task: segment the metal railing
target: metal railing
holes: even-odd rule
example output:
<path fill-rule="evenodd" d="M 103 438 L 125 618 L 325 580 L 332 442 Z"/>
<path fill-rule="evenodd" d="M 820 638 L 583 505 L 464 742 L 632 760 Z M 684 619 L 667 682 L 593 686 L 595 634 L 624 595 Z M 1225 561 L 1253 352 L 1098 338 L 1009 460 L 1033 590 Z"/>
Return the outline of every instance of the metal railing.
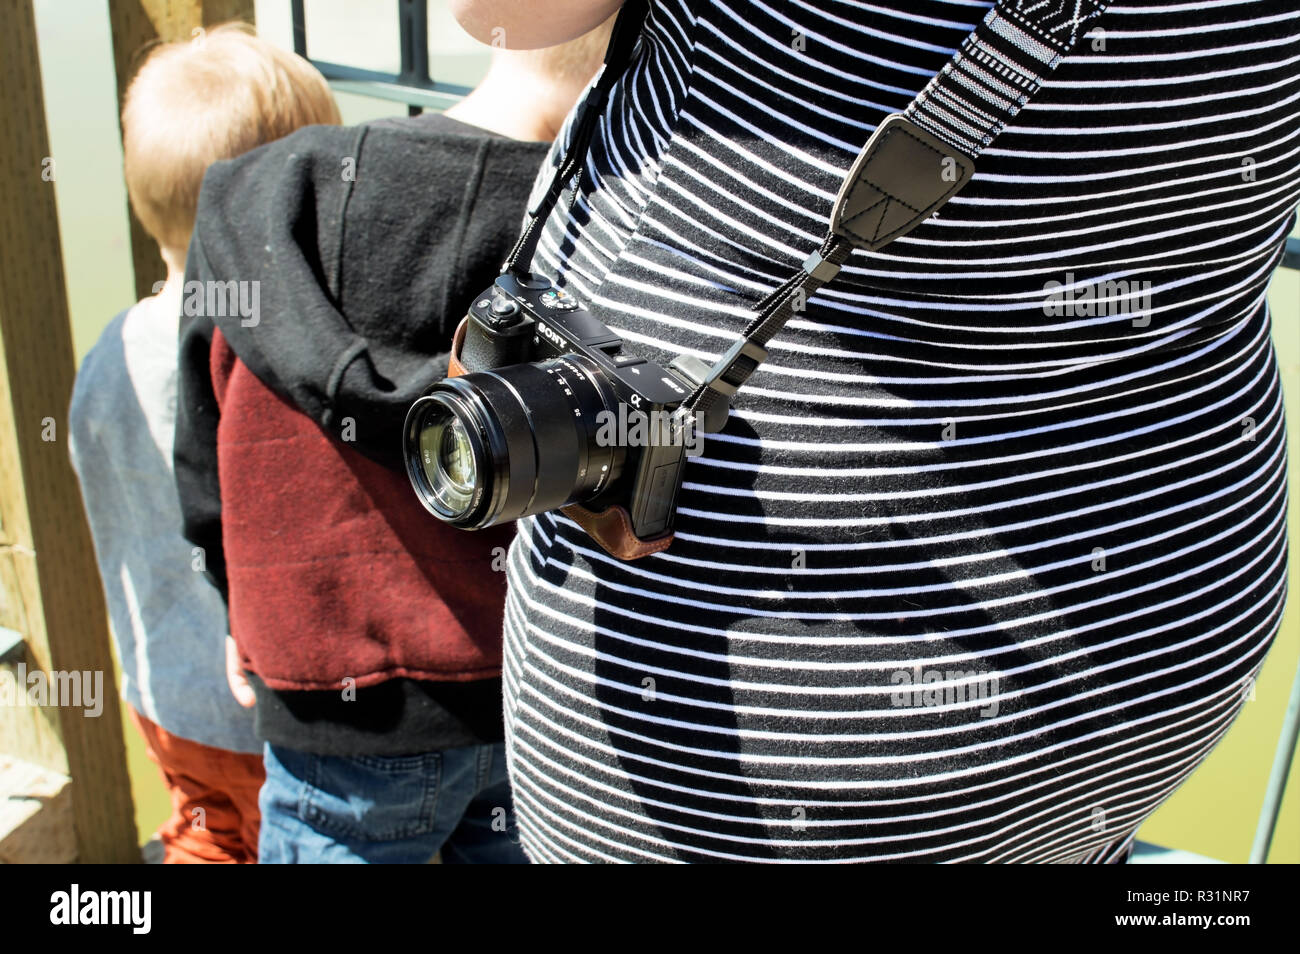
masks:
<path fill-rule="evenodd" d="M 307 45 L 304 0 L 292 0 L 291 9 L 294 51 L 314 65 L 337 91 L 397 102 L 406 103 L 409 115 L 418 115 L 424 108 L 445 109 L 453 105 L 470 91 L 467 86 L 436 82 L 431 76 L 428 43 L 428 0 L 398 0 L 400 59 L 399 74 L 389 74 L 310 58 Z"/>

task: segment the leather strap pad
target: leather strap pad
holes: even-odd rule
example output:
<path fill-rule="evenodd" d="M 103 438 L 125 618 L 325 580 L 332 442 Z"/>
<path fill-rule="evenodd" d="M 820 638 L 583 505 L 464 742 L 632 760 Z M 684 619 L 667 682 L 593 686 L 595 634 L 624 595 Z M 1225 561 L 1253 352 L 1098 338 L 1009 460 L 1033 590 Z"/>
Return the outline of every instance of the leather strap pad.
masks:
<path fill-rule="evenodd" d="M 831 231 L 863 249 L 874 251 L 916 228 L 960 190 L 974 173 L 974 161 L 898 113 L 890 115 L 881 123 L 850 169 L 832 209 Z"/>

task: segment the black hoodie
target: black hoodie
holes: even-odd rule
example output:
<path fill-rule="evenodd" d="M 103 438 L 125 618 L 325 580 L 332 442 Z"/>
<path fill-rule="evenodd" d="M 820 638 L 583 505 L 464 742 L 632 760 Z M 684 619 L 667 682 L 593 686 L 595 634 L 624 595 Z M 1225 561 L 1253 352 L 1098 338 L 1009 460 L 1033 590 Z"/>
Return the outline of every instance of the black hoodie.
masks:
<path fill-rule="evenodd" d="M 175 463 L 187 539 L 204 548 L 208 575 L 225 594 L 216 439 L 218 417 L 208 361 L 214 327 L 219 328 L 235 354 L 259 379 L 324 428 L 374 460 L 401 470 L 401 431 L 407 407 L 445 373 L 451 335 L 474 295 L 491 285 L 517 236 L 530 190 L 550 144 L 516 141 L 437 115 L 348 127 L 310 127 L 230 161 L 214 164 L 204 179 L 193 238 L 187 257 Z M 500 678 L 457 684 L 401 679 L 359 691 L 355 702 L 340 704 L 338 692 L 275 692 L 258 683 L 258 729 L 263 738 L 294 748 L 336 754 L 427 751 L 500 739 Z M 201 305 L 215 282 L 242 282 L 244 313 Z"/>

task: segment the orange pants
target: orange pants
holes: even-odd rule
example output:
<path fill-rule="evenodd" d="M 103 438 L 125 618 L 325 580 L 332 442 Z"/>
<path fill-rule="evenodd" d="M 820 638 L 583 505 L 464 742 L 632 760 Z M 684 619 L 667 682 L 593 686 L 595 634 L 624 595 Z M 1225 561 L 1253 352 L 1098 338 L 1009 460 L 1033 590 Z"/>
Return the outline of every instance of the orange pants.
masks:
<path fill-rule="evenodd" d="M 166 864 L 256 863 L 260 816 L 257 797 L 265 776 L 262 755 L 239 753 L 200 744 L 171 734 L 128 706 L 131 718 L 145 740 L 148 756 L 159 766 L 172 801 L 172 816 L 158 829 Z"/>

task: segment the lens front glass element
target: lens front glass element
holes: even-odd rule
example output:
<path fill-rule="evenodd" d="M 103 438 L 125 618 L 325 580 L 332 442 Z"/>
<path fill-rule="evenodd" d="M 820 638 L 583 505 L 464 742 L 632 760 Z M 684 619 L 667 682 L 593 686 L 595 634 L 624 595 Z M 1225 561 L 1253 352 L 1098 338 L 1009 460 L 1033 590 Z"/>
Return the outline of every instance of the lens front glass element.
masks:
<path fill-rule="evenodd" d="M 407 414 L 403 447 L 408 476 L 422 504 L 439 519 L 465 529 L 478 529 L 554 509 L 599 493 L 619 478 L 626 452 L 600 440 L 601 412 L 611 413 L 618 397 L 597 364 L 580 355 L 567 354 L 549 361 L 514 365 L 442 380 L 411 406 Z"/>
<path fill-rule="evenodd" d="M 420 457 L 425 479 L 438 507 L 449 516 L 457 516 L 464 513 L 472 503 L 477 485 L 478 475 L 472 444 L 461 420 L 447 407 L 437 404 L 431 406 L 419 435 Z"/>

